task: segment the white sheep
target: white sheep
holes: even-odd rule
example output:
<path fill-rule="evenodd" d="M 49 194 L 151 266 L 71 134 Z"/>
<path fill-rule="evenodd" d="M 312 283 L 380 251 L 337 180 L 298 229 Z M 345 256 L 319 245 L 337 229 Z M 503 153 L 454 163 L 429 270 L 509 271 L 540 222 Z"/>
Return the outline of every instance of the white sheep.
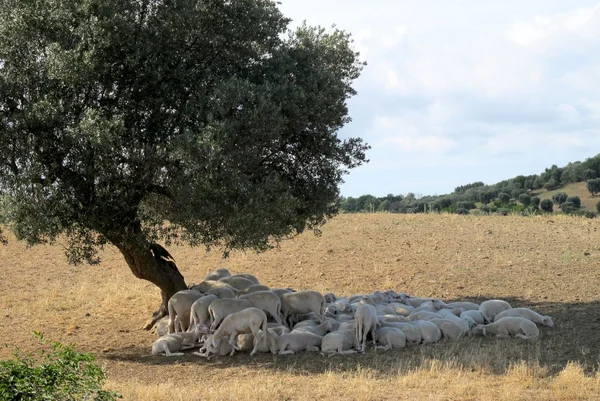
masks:
<path fill-rule="evenodd" d="M 251 281 L 256 285 L 260 285 L 260 282 L 257 277 L 251 274 L 245 273 L 240 273 L 232 276 L 230 277 L 241 277 L 247 279 Z"/>
<path fill-rule="evenodd" d="M 420 344 L 422 340 L 421 332 L 418 328 L 413 325 L 409 323 L 382 322 L 381 323 L 382 327 L 390 327 L 400 329 L 404 334 L 406 338 L 408 345 L 413 345 Z"/>
<path fill-rule="evenodd" d="M 447 309 L 443 309 L 438 312 L 444 319 L 448 319 L 456 323 L 460 328 L 463 334 L 469 334 L 472 328 L 474 328 L 477 324 L 473 319 L 467 316 L 463 318 L 458 317 L 452 313 L 452 311 Z"/>
<path fill-rule="evenodd" d="M 285 293 L 281 295 L 281 312 L 284 320 L 290 327 L 294 326 L 287 320 L 293 315 L 303 314 L 312 312 L 316 314 L 322 323 L 324 320 L 323 314 L 325 306 L 324 296 L 320 292 L 307 290 L 306 291 L 302 291 L 290 293 Z"/>
<path fill-rule="evenodd" d="M 237 291 L 242 290 L 256 284 L 258 284 L 244 277 L 238 276 L 230 276 L 232 277 L 227 277 L 219 279 L 219 282 L 225 283 L 232 287 Z"/>
<path fill-rule="evenodd" d="M 291 332 L 291 333 L 300 332 L 307 332 L 323 337 L 328 332 L 334 330 L 334 325 L 331 320 L 327 320 L 319 325 L 312 326 L 306 325 L 308 326 L 299 327 L 295 326 Z"/>
<path fill-rule="evenodd" d="M 375 307 L 376 307 L 377 313 L 379 315 L 397 315 L 395 308 L 391 307 L 388 305 L 377 304 Z"/>
<path fill-rule="evenodd" d="M 461 313 L 460 317 L 463 318 L 467 317 L 467 316 L 472 319 L 475 323 L 479 324 L 483 324 L 490 323 L 482 313 L 477 310 L 466 310 Z"/>
<path fill-rule="evenodd" d="M 479 325 L 474 329 L 474 333 L 482 333 L 484 336 L 488 334 L 494 334 L 498 337 L 502 337 L 513 336 L 525 339 L 533 338 L 539 336 L 539 329 L 535 323 L 528 319 L 520 317 L 503 317 L 492 323 L 485 325 Z"/>
<path fill-rule="evenodd" d="M 274 354 L 278 353 L 280 355 L 291 354 L 302 351 L 317 351 L 320 349 L 323 337 L 313 333 L 307 332 L 296 332 L 292 331 L 291 333 L 285 334 L 278 337 L 271 337 L 271 352 Z"/>
<path fill-rule="evenodd" d="M 420 307 L 423 303 L 430 302 L 430 303 L 437 299 L 433 298 L 426 298 L 412 297 L 406 296 L 402 299 L 401 297 L 401 302 L 416 308 Z"/>
<path fill-rule="evenodd" d="M 325 294 L 324 297 L 326 303 L 332 303 L 336 301 L 337 299 L 336 295 L 330 292 Z"/>
<path fill-rule="evenodd" d="M 229 270 L 225 268 L 222 268 L 218 269 L 214 272 L 208 274 L 204 279 L 206 281 L 210 280 L 211 281 L 216 281 L 222 278 L 231 276 L 231 274 Z"/>
<path fill-rule="evenodd" d="M 237 296 L 239 296 L 255 292 L 262 291 L 270 291 L 270 289 L 268 286 L 261 284 L 255 284 L 237 292 Z"/>
<path fill-rule="evenodd" d="M 204 295 L 200 292 L 193 290 L 181 290 L 174 294 L 168 301 L 168 308 L 169 320 L 168 333 L 187 331 L 188 327 L 187 326 L 190 319 L 189 315 L 192 304 Z"/>
<path fill-rule="evenodd" d="M 277 323 L 283 324 L 281 317 L 281 300 L 278 296 L 273 293 L 269 291 L 259 291 L 239 296 L 238 299 L 245 299 L 249 301 L 253 306 L 260 309 L 269 314 L 274 318 Z"/>
<path fill-rule="evenodd" d="M 219 299 L 215 300 L 209 305 L 208 310 L 212 322 L 210 328 L 211 331 L 216 329 L 217 327 L 225 317 L 229 315 L 243 310 L 252 307 L 251 302 L 245 299 L 239 299 L 235 298 L 233 299 Z"/>
<path fill-rule="evenodd" d="M 422 311 L 414 311 L 416 312 L 411 313 L 408 318 L 410 321 L 425 320 L 430 320 L 436 318 L 442 318 L 443 316 L 436 312 Z"/>
<path fill-rule="evenodd" d="M 527 308 L 512 308 L 506 310 L 499 313 L 495 316 L 495 321 L 504 317 L 520 317 L 528 319 L 537 324 L 546 325 L 544 326 L 554 327 L 554 324 L 550 316 L 544 316 Z"/>
<path fill-rule="evenodd" d="M 449 319 L 433 319 L 429 322 L 436 324 L 440 330 L 444 338 L 452 340 L 456 340 L 460 338 L 464 335 L 463 331 L 456 322 Z"/>
<path fill-rule="evenodd" d="M 369 304 L 360 304 L 357 308 L 355 315 L 355 327 L 357 339 L 357 343 L 359 344 L 359 351 L 364 353 L 366 349 L 367 336 L 370 331 L 374 345 L 375 343 L 375 332 L 379 324 L 375 307 Z"/>
<path fill-rule="evenodd" d="M 189 331 L 197 327 L 197 326 L 204 331 L 208 330 L 208 324 L 210 317 L 208 310 L 209 306 L 214 300 L 218 299 L 216 295 L 212 294 L 210 295 L 206 295 L 196 300 L 192 305 L 190 309 L 190 320 Z"/>
<path fill-rule="evenodd" d="M 266 315 L 262 310 L 252 307 L 227 315 L 217 330 L 206 342 L 210 341 L 212 348 L 216 350 L 222 338 L 229 336 L 229 342 L 233 348 L 230 355 L 233 356 L 236 350 L 241 350 L 236 344 L 236 338 L 238 334 L 253 333 L 255 343 L 251 355 L 254 355 L 258 350 L 258 346 L 263 336 L 269 335 Z"/>
<path fill-rule="evenodd" d="M 272 338 L 276 338 L 280 335 L 275 331 L 269 328 L 268 331 L 269 335 L 259 337 L 257 348 L 257 352 L 266 353 L 271 351 Z M 252 351 L 255 346 L 255 337 L 251 332 L 246 334 L 239 334 L 236 340 L 236 344 L 241 350 L 246 351 Z"/>
<path fill-rule="evenodd" d="M 389 307 L 393 308 L 396 314 L 400 316 L 409 316 L 415 309 L 414 307 L 395 302 L 388 304 Z"/>
<path fill-rule="evenodd" d="M 230 343 L 228 336 L 223 337 L 223 339 L 219 342 L 217 346 L 213 346 L 212 339 L 213 334 L 209 334 L 202 348 L 197 352 L 192 353 L 199 356 L 204 357 L 210 360 L 211 355 L 221 356 L 230 355 L 234 349 Z"/>
<path fill-rule="evenodd" d="M 388 350 L 394 348 L 404 348 L 406 345 L 406 337 L 403 332 L 399 329 L 390 327 L 383 327 L 376 331 L 376 338 L 378 345 L 375 349 Z"/>
<path fill-rule="evenodd" d="M 440 330 L 437 325 L 429 321 L 416 321 L 411 323 L 418 328 L 421 333 L 422 341 L 423 344 L 434 343 L 440 340 L 442 335 Z"/>
<path fill-rule="evenodd" d="M 323 355 L 327 354 L 330 357 L 336 354 L 353 354 L 357 352 L 354 348 L 358 347 L 355 330 L 345 330 L 341 331 L 339 330 L 334 332 L 329 333 L 323 337 L 321 347 Z"/>
<path fill-rule="evenodd" d="M 204 293 L 208 293 L 211 289 L 218 288 L 228 288 L 235 292 L 237 290 L 226 283 L 221 281 L 209 280 L 205 280 L 200 283 L 192 286 L 193 287 L 190 287 L 191 290 L 195 290 Z"/>
<path fill-rule="evenodd" d="M 386 321 L 387 322 L 409 322 L 409 319 L 403 316 L 393 315 L 378 315 L 378 318 L 380 322 Z"/>
<path fill-rule="evenodd" d="M 475 310 L 475 311 L 479 310 L 480 304 L 475 303 L 471 302 L 453 302 L 449 303 L 445 303 L 445 308 L 460 309 L 462 308 L 466 311 L 471 310 Z"/>
<path fill-rule="evenodd" d="M 508 302 L 501 300 L 489 300 L 481 303 L 481 304 L 478 310 L 485 316 L 486 316 L 489 321 L 494 321 L 495 316 L 499 313 L 503 311 L 508 309 L 512 309 L 512 307 Z"/>
<path fill-rule="evenodd" d="M 185 332 L 168 334 L 161 337 L 154 342 L 152 346 L 152 355 L 164 354 L 168 357 L 173 356 L 182 356 L 185 354 L 179 351 L 196 347 L 199 333 L 195 330 L 190 332 Z"/>
<path fill-rule="evenodd" d="M 236 298 L 236 294 L 234 290 L 230 288 L 226 287 L 215 287 L 210 289 L 205 293 L 208 294 L 212 294 L 216 295 L 219 299 L 232 298 Z"/>

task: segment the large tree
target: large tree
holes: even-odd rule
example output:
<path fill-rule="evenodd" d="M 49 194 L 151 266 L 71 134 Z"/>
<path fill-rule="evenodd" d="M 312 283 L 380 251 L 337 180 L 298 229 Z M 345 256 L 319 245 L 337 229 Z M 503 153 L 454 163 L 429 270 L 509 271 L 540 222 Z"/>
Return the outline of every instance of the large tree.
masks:
<path fill-rule="evenodd" d="M 340 139 L 336 133 L 350 120 L 346 101 L 357 92 L 351 86 L 363 67 L 347 33 L 302 25 L 293 32 L 272 0 L 0 0 L 0 188 L 8 227 L 21 239 L 32 245 L 66 238 L 68 261 L 98 263 L 98 250 L 110 243 L 119 249 L 134 275 L 160 287 L 163 302 L 153 321 L 165 314 L 168 297 L 187 286 L 170 255 L 159 243 L 179 242 L 223 249 L 267 249 L 277 240 L 310 229 L 316 229 L 337 212 L 336 203 L 343 174 L 364 162 L 367 146 L 358 138 Z"/>

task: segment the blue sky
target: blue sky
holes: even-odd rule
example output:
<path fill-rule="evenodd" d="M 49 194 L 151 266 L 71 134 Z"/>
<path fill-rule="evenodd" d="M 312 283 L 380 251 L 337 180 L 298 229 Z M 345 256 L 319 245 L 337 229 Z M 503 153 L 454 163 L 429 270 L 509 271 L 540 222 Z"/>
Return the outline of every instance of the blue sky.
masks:
<path fill-rule="evenodd" d="M 354 86 L 360 93 L 349 102 L 352 122 L 341 130 L 340 137 L 360 136 L 373 147 L 367 154 L 371 162 L 350 172 L 341 188 L 342 196 L 357 196 L 368 193 L 379 196 L 412 192 L 423 195 L 449 193 L 457 186 L 477 181 L 490 184 L 521 174 L 536 174 L 553 164 L 561 166 L 571 161 L 582 160 L 600 153 L 600 1 L 570 0 L 485 1 L 331 0 L 281 0 L 280 8 L 285 15 L 293 19 L 292 27 L 306 20 L 309 25 L 336 26 L 353 34 L 355 47 L 368 64 Z"/>

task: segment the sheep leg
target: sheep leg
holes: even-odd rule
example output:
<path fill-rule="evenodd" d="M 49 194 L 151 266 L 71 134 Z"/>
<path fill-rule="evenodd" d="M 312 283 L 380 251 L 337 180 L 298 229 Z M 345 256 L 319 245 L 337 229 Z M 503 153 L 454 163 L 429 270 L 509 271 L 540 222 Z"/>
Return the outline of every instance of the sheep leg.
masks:
<path fill-rule="evenodd" d="M 355 350 L 347 350 L 345 351 L 340 351 L 339 354 L 346 355 L 354 354 L 358 352 Z"/>
<path fill-rule="evenodd" d="M 281 350 L 279 353 L 279 355 L 282 355 L 292 354 L 296 353 L 292 350 Z"/>
<path fill-rule="evenodd" d="M 389 344 L 385 346 L 377 346 L 376 349 L 379 350 L 388 350 L 392 347 L 389 346 Z"/>
<path fill-rule="evenodd" d="M 230 335 L 230 339 L 229 343 L 232 347 L 234 350 L 241 351 L 242 349 L 240 346 L 239 348 L 235 342 L 238 334 L 238 333 L 234 331 Z M 256 336 L 254 340 L 256 344 L 257 341 Z"/>

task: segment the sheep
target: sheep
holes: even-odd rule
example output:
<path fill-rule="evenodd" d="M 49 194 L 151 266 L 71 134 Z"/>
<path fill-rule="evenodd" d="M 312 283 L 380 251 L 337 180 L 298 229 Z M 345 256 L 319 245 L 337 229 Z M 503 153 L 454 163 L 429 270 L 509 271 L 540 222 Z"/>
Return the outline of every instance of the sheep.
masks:
<path fill-rule="evenodd" d="M 218 299 L 217 295 L 211 294 L 210 295 L 206 295 L 196 300 L 192 305 L 190 309 L 190 319 L 189 330 L 191 330 L 197 326 L 205 330 L 209 329 L 207 324 L 210 316 L 208 310 L 209 306 L 214 300 Z"/>
<path fill-rule="evenodd" d="M 546 325 L 544 326 L 554 327 L 554 324 L 550 316 L 544 316 L 527 308 L 512 308 L 501 312 L 496 315 L 494 321 L 495 321 L 504 317 L 520 317 L 528 319 L 537 324 Z"/>
<path fill-rule="evenodd" d="M 330 292 L 330 293 L 325 294 L 324 297 L 326 303 L 332 303 L 336 301 L 337 299 L 338 298 L 334 294 Z"/>
<path fill-rule="evenodd" d="M 260 282 L 257 277 L 251 274 L 245 273 L 240 273 L 232 276 L 230 277 L 241 277 L 247 279 L 251 281 L 256 285 L 260 285 Z"/>
<path fill-rule="evenodd" d="M 476 311 L 479 310 L 480 304 L 475 303 L 471 302 L 452 302 L 450 303 L 446 303 L 444 307 L 446 308 L 453 309 L 459 309 L 461 308 L 465 310 L 465 311 L 474 310 Z"/>
<path fill-rule="evenodd" d="M 221 269 L 218 269 L 214 272 L 208 274 L 204 279 L 204 281 L 216 281 L 222 278 L 231 276 L 231 274 L 228 269 L 224 268 L 219 268 Z"/>
<path fill-rule="evenodd" d="M 322 354 L 326 354 L 331 357 L 336 354 L 355 354 L 357 351 L 353 349 L 358 347 L 355 330 L 347 330 L 339 331 L 329 333 L 323 337 L 321 346 Z"/>
<path fill-rule="evenodd" d="M 360 299 L 355 302 L 354 303 L 358 305 L 367 304 L 374 306 L 377 304 L 373 296 L 369 295 L 365 295 Z"/>
<path fill-rule="evenodd" d="M 236 298 L 236 293 L 232 289 L 225 287 L 215 287 L 217 288 L 212 288 L 208 290 L 206 294 L 211 295 L 209 294 L 213 294 L 215 295 L 220 299 L 232 298 Z"/>
<path fill-rule="evenodd" d="M 269 331 L 274 333 L 279 336 L 280 335 L 290 333 L 290 329 L 287 327 L 281 324 L 277 323 L 273 323 L 269 322 L 268 327 Z"/>
<path fill-rule="evenodd" d="M 397 315 L 394 308 L 387 305 L 383 305 L 380 304 L 376 305 L 377 314 L 380 315 Z"/>
<path fill-rule="evenodd" d="M 318 351 L 320 348 L 322 343 L 323 337 L 313 333 L 307 332 L 293 332 L 277 337 L 271 337 L 271 353 L 280 355 L 291 354 L 301 351 Z"/>
<path fill-rule="evenodd" d="M 412 345 L 420 344 L 422 340 L 422 336 L 421 332 L 418 328 L 411 324 L 406 323 L 382 322 L 381 323 L 382 327 L 390 327 L 400 329 L 404 334 L 407 340 L 407 344 Z"/>
<path fill-rule="evenodd" d="M 234 350 L 227 336 L 222 339 L 227 341 L 219 341 L 219 343 L 215 348 L 212 344 L 212 334 L 210 334 L 205 342 L 203 347 L 197 352 L 192 353 L 199 356 L 204 357 L 210 360 L 211 355 L 221 356 L 230 355 L 233 350 Z"/>
<path fill-rule="evenodd" d="M 349 314 L 340 314 L 342 315 L 338 315 L 334 318 L 340 323 L 349 322 L 354 320 L 354 316 Z"/>
<path fill-rule="evenodd" d="M 355 327 L 357 339 L 357 343 L 359 344 L 359 351 L 365 353 L 367 336 L 370 331 L 375 346 L 375 332 L 379 324 L 375 307 L 369 304 L 361 304 L 357 309 L 355 315 Z"/>
<path fill-rule="evenodd" d="M 524 339 L 528 339 L 536 337 L 539 335 L 539 329 L 535 323 L 528 319 L 520 317 L 503 317 L 492 323 L 485 325 L 479 325 L 474 329 L 474 333 L 481 333 L 485 336 L 488 334 L 496 334 L 497 337 L 515 336 Z"/>
<path fill-rule="evenodd" d="M 188 331 L 187 322 L 189 322 L 189 315 L 192 304 L 198 299 L 202 297 L 203 293 L 193 290 L 181 290 L 176 293 L 169 299 L 168 304 L 169 322 L 168 333 Z"/>
<path fill-rule="evenodd" d="M 325 303 L 323 295 L 316 291 L 305 290 L 307 291 L 302 291 L 290 293 L 285 293 L 281 295 L 281 311 L 284 321 L 288 324 L 288 319 L 294 314 L 300 314 L 314 312 L 323 323 L 324 319 L 323 312 L 325 307 Z M 290 328 L 293 324 L 289 324 Z"/>
<path fill-rule="evenodd" d="M 262 310 L 253 307 L 249 307 L 238 312 L 227 315 L 219 327 L 209 340 L 212 347 L 216 349 L 222 338 L 229 336 L 229 342 L 233 348 L 230 355 L 233 356 L 236 350 L 242 349 L 236 345 L 236 338 L 238 334 L 247 333 L 251 332 L 254 336 L 255 343 L 251 355 L 253 355 L 258 351 L 258 347 L 263 336 L 268 336 L 267 316 Z"/>
<path fill-rule="evenodd" d="M 380 322 L 384 321 L 389 322 L 409 322 L 409 319 L 403 316 L 391 315 L 378 315 L 378 318 Z"/>
<path fill-rule="evenodd" d="M 486 316 L 488 321 L 494 321 L 495 316 L 499 313 L 503 311 L 508 309 L 512 309 L 512 307 L 508 302 L 501 300 L 490 300 L 482 302 L 478 310 L 485 316 Z"/>
<path fill-rule="evenodd" d="M 467 310 L 462 312 L 460 316 L 461 318 L 470 317 L 475 323 L 479 324 L 483 324 L 490 323 L 487 319 L 482 313 L 477 310 Z"/>
<path fill-rule="evenodd" d="M 403 300 L 401 300 L 401 302 L 406 304 L 407 305 L 417 308 L 422 305 L 422 304 L 427 302 L 431 302 L 435 300 L 435 298 L 422 298 L 405 296 Z"/>
<path fill-rule="evenodd" d="M 440 330 L 444 338 L 452 340 L 456 340 L 463 336 L 464 334 L 461 328 L 456 322 L 449 319 L 433 319 L 429 322 L 436 324 Z"/>
<path fill-rule="evenodd" d="M 260 284 L 255 284 L 237 292 L 238 297 L 242 295 L 249 294 L 254 292 L 263 291 L 270 291 L 270 289 L 268 286 Z"/>
<path fill-rule="evenodd" d="M 232 287 L 237 291 L 242 290 L 256 284 L 258 284 L 244 277 L 238 276 L 230 276 L 232 277 L 227 277 L 220 279 L 219 278 L 219 282 L 225 283 Z"/>
<path fill-rule="evenodd" d="M 287 293 L 291 293 L 295 292 L 293 289 L 289 288 L 273 288 L 269 290 L 274 293 L 280 297 L 280 299 L 282 295 Z"/>
<path fill-rule="evenodd" d="M 432 312 L 436 312 L 440 310 L 441 308 L 436 307 L 433 303 L 432 301 L 428 301 L 424 302 L 413 310 L 411 313 L 423 311 Z"/>
<path fill-rule="evenodd" d="M 452 313 L 453 312 L 447 309 L 439 310 L 439 314 L 443 317 L 442 318 L 450 320 L 456 323 L 460 328 L 463 334 L 468 334 L 472 331 L 470 330 L 477 325 L 475 321 L 469 317 L 462 318 L 458 317 Z"/>
<path fill-rule="evenodd" d="M 356 306 L 352 304 L 346 299 L 338 299 L 332 304 L 342 313 L 354 313 L 356 309 Z"/>
<path fill-rule="evenodd" d="M 272 316 L 277 323 L 283 324 L 281 317 L 281 300 L 278 296 L 273 293 L 269 291 L 259 291 L 237 297 L 240 299 L 245 299 L 249 301 L 254 307 L 261 309 Z"/>
<path fill-rule="evenodd" d="M 400 303 L 393 302 L 388 305 L 389 307 L 394 309 L 395 313 L 400 316 L 409 316 L 415 308 L 411 306 L 402 304 Z"/>
<path fill-rule="evenodd" d="M 235 292 L 237 290 L 234 288 L 226 283 L 221 281 L 205 280 L 200 283 L 192 286 L 193 287 L 190 287 L 191 290 L 195 290 L 204 293 L 208 293 L 211 289 L 218 288 L 228 288 Z"/>
<path fill-rule="evenodd" d="M 424 320 L 430 320 L 436 318 L 441 318 L 443 317 L 439 313 L 426 311 L 418 311 L 411 313 L 411 315 L 407 318 L 411 321 Z"/>
<path fill-rule="evenodd" d="M 323 337 L 328 331 L 333 331 L 334 327 L 330 320 L 326 320 L 326 321 L 319 325 L 298 327 L 294 326 L 294 328 L 291 333 L 303 332 L 307 332 Z"/>
<path fill-rule="evenodd" d="M 215 330 L 224 318 L 230 314 L 238 312 L 248 308 L 252 308 L 252 303 L 245 299 L 239 299 L 236 298 L 232 299 L 219 299 L 215 300 L 209 305 L 208 310 L 211 317 L 212 322 L 210 328 L 211 331 Z"/>
<path fill-rule="evenodd" d="M 168 334 L 159 338 L 152 344 L 152 355 L 158 355 L 164 353 L 166 357 L 175 356 L 183 356 L 184 352 L 178 352 L 183 350 L 193 348 L 198 345 L 197 342 L 199 333 L 196 330 L 191 332 L 185 332 Z"/>
<path fill-rule="evenodd" d="M 429 321 L 416 321 L 411 323 L 418 328 L 421 333 L 422 339 L 422 344 L 434 343 L 440 340 L 442 335 L 440 330 L 437 325 Z"/>
<path fill-rule="evenodd" d="M 403 332 L 399 329 L 390 327 L 383 327 L 377 331 L 376 336 L 377 343 L 380 344 L 375 349 L 388 350 L 394 348 L 404 348 L 406 345 L 406 337 Z"/>
<path fill-rule="evenodd" d="M 266 353 L 271 351 L 272 338 L 275 338 L 279 336 L 273 329 L 267 329 L 269 335 L 259 337 L 257 348 L 257 352 Z M 236 340 L 236 344 L 241 350 L 246 351 L 252 351 L 255 346 L 255 337 L 251 332 L 246 334 L 239 334 Z"/>

